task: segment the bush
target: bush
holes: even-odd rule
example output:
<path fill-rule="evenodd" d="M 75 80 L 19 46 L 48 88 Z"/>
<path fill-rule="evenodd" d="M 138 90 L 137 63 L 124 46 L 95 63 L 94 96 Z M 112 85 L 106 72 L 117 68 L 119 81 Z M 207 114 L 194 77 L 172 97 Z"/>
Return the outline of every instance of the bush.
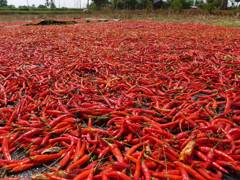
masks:
<path fill-rule="evenodd" d="M 193 4 L 193 2 L 188 0 L 182 0 L 183 8 L 184 9 L 190 9 Z"/>
<path fill-rule="evenodd" d="M 156 5 L 155 9 L 156 8 L 169 9 L 171 6 L 171 2 L 169 1 L 162 1 L 162 2 L 158 4 L 160 5 Z"/>
<path fill-rule="evenodd" d="M 139 7 L 139 8 L 144 4 L 140 4 L 136 1 L 138 0 L 114 0 L 113 3 L 113 7 L 116 9 L 135 9 Z"/>
<path fill-rule="evenodd" d="M 211 13 L 216 9 L 221 7 L 221 0 L 207 0 L 207 3 L 201 3 L 199 6 L 200 8 L 208 12 L 209 13 Z"/>
<path fill-rule="evenodd" d="M 131 10 L 136 9 L 152 9 L 152 1 L 150 0 L 113 0 L 112 3 L 112 7 L 115 9 L 133 9 Z"/>
<path fill-rule="evenodd" d="M 172 0 L 170 5 L 171 9 L 173 9 L 175 11 L 181 11 L 183 9 L 183 5 L 181 0 Z"/>
<path fill-rule="evenodd" d="M 170 4 L 170 8 L 174 10 L 175 11 L 181 11 L 183 9 L 189 9 L 191 7 L 192 3 L 191 1 L 183 0 L 172 0 Z"/>
<path fill-rule="evenodd" d="M 90 4 L 90 9 L 92 7 L 94 9 L 100 9 L 107 6 L 109 2 L 107 1 L 109 0 L 93 0 L 91 6 Z"/>

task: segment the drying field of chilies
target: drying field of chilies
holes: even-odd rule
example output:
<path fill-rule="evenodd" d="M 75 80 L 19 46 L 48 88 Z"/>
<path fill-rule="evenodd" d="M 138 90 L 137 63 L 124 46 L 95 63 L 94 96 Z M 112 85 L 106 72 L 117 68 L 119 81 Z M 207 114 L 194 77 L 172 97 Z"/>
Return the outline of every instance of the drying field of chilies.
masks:
<path fill-rule="evenodd" d="M 205 180 L 224 179 L 240 172 L 240 30 L 236 28 L 229 28 L 197 24 L 162 23 L 154 21 L 145 21 L 128 20 L 120 22 L 94 22 L 60 26 L 55 25 L 45 26 L 29 26 L 1 23 L 0 33 L 0 179 L 85 180 L 105 180 L 109 179 L 130 180 L 155 180 L 159 179 L 178 180 Z"/>

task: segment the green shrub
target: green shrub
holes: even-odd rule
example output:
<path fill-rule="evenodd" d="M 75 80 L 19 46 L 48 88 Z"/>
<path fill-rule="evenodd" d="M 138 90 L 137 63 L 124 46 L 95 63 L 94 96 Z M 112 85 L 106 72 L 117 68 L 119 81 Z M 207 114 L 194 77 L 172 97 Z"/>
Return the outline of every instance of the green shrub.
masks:
<path fill-rule="evenodd" d="M 183 5 L 182 0 L 172 0 L 170 5 L 171 9 L 173 9 L 175 11 L 181 11 L 183 9 Z"/>
<path fill-rule="evenodd" d="M 211 13 L 216 9 L 221 7 L 222 1 L 220 0 L 207 0 L 207 3 L 203 3 L 199 4 L 199 7 L 204 10 L 208 12 L 209 13 Z"/>

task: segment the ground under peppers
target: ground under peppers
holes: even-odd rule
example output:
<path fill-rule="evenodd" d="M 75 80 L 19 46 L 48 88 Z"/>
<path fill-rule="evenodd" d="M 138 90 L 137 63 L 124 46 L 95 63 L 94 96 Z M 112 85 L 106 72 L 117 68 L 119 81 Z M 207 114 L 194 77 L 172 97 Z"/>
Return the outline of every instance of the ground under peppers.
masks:
<path fill-rule="evenodd" d="M 147 21 L 126 21 L 124 22 L 90 23 L 83 23 L 65 26 L 24 26 L 0 28 L 0 170 L 0 178 L 9 177 L 20 178 L 23 172 L 31 172 L 32 168 L 41 167 L 41 172 L 27 174 L 34 179 L 125 179 L 221 179 L 240 170 L 240 30 L 228 28 L 193 24 L 162 23 Z"/>

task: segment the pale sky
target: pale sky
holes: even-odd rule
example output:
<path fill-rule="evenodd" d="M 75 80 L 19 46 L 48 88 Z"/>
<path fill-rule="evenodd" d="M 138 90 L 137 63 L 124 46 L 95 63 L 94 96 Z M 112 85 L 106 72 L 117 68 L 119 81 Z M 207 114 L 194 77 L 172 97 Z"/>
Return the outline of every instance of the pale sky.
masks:
<path fill-rule="evenodd" d="M 75 8 L 79 8 L 81 6 L 82 8 L 86 7 L 87 1 L 88 0 L 55 0 L 55 3 L 57 7 L 64 7 Z M 46 0 L 8 0 L 8 4 L 11 5 L 19 6 L 23 5 L 27 5 L 27 1 L 31 7 L 32 4 L 35 4 L 37 6 L 41 4 L 45 4 Z"/>

